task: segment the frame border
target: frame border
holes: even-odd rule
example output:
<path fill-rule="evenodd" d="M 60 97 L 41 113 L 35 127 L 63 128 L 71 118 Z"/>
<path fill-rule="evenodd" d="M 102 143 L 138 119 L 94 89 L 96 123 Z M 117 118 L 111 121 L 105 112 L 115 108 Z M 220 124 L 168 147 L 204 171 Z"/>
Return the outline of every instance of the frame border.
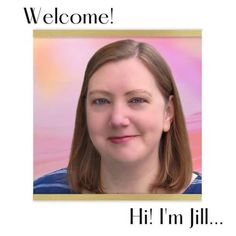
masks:
<path fill-rule="evenodd" d="M 33 194 L 33 200 L 201 200 L 202 198 L 202 194 Z"/>
<path fill-rule="evenodd" d="M 202 30 L 196 29 L 197 30 L 192 29 L 192 30 L 188 29 L 184 30 L 178 30 L 174 29 L 176 30 L 33 30 L 33 37 L 36 38 L 41 38 L 62 37 L 201 37 L 202 35 Z"/>

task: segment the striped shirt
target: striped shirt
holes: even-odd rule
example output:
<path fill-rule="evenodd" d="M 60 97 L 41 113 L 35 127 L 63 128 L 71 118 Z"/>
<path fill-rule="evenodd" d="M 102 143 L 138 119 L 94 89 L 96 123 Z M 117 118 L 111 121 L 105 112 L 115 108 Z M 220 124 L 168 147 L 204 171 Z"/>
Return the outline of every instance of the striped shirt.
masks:
<path fill-rule="evenodd" d="M 33 188 L 33 193 L 36 194 L 73 194 L 73 192 L 70 187 L 68 182 L 67 173 L 67 169 L 63 168 L 47 174 L 35 180 L 33 184 L 34 190 Z M 183 193 L 184 194 L 201 194 L 202 190 L 202 178 L 200 174 L 195 172 L 196 175 L 197 173 L 197 176 L 193 181 Z"/>

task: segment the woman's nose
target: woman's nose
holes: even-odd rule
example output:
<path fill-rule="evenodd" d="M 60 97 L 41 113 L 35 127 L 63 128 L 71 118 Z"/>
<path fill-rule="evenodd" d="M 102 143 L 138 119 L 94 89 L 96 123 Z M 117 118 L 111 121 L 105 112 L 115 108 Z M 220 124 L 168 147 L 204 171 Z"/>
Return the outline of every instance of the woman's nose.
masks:
<path fill-rule="evenodd" d="M 121 105 L 114 105 L 113 109 L 112 109 L 110 117 L 110 121 L 109 122 L 111 127 L 115 128 L 120 127 L 125 127 L 129 125 L 130 123 L 130 122 L 127 111 L 125 107 Z"/>

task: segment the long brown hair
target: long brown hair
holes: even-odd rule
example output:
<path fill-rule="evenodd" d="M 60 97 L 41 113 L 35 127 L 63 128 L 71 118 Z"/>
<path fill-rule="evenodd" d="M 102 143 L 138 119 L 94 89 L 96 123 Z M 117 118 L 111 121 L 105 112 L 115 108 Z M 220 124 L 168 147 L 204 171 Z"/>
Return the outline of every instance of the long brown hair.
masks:
<path fill-rule="evenodd" d="M 84 191 L 88 191 L 94 193 L 104 193 L 100 177 L 100 155 L 94 146 L 89 136 L 86 119 L 86 99 L 89 81 L 93 74 L 104 64 L 113 61 L 117 61 L 129 58 L 135 57 L 139 58 L 156 79 L 157 85 L 165 99 L 168 100 L 170 96 L 173 96 L 174 116 L 169 132 L 163 132 L 160 143 L 159 152 L 160 171 L 155 182 L 151 184 L 150 192 L 156 192 L 157 188 L 169 193 L 176 193 L 185 188 L 190 182 L 192 174 L 192 162 L 186 126 L 180 99 L 171 71 L 169 67 L 161 55 L 149 44 L 127 39 L 114 42 L 103 47 L 94 54 L 88 63 L 85 73 L 81 92 L 77 108 L 74 132 L 68 169 L 69 182 L 73 191 L 77 193 Z"/>

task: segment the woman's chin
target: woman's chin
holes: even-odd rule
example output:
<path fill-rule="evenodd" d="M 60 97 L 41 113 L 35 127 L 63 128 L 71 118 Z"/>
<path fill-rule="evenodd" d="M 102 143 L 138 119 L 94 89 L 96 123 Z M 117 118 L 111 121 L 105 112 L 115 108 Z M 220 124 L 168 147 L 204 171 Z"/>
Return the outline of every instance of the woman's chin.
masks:
<path fill-rule="evenodd" d="M 131 163 L 129 164 L 136 163 L 137 163 L 143 159 L 145 159 L 140 156 L 141 155 L 135 155 L 134 153 L 132 154 L 123 154 L 110 156 L 110 160 L 114 160 L 112 161 L 126 164 Z"/>

